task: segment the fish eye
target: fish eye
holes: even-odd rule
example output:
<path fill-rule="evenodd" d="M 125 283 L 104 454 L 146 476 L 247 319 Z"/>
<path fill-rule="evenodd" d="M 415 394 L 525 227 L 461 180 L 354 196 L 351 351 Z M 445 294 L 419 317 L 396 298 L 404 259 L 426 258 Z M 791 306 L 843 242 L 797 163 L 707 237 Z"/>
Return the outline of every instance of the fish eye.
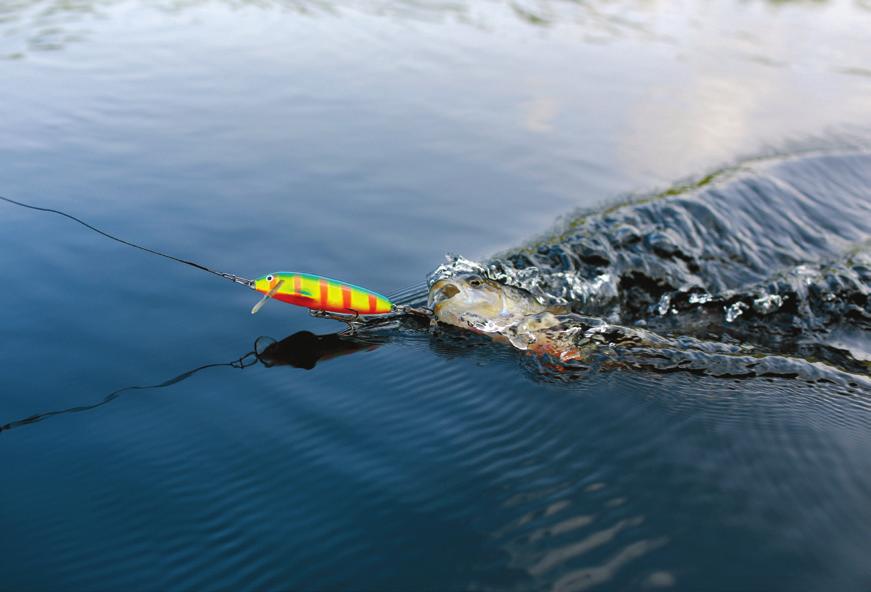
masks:
<path fill-rule="evenodd" d="M 274 278 L 273 275 L 268 275 L 266 278 L 267 281 L 269 282 L 273 281 Z"/>
<path fill-rule="evenodd" d="M 476 276 L 475 276 L 468 280 L 469 285 L 474 288 L 480 287 L 483 283 L 483 281 L 480 277 Z"/>

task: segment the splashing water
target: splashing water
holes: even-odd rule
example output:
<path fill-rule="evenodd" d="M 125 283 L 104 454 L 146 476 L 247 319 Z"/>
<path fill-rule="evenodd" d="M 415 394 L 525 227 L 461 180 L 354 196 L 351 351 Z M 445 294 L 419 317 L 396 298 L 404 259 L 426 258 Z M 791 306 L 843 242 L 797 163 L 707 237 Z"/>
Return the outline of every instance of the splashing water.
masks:
<path fill-rule="evenodd" d="M 541 306 L 567 305 L 571 314 L 522 316 L 464 319 L 474 331 L 501 336 L 521 350 L 547 340 L 561 361 L 590 359 L 591 352 L 604 353 L 603 334 L 622 349 L 611 359 L 625 358 L 631 348 L 634 366 L 641 350 L 694 369 L 724 365 L 710 358 L 710 354 L 735 356 L 739 351 L 714 351 L 711 344 L 737 344 L 756 355 L 781 356 L 765 373 L 795 373 L 783 356 L 795 356 L 861 374 L 868 374 L 867 338 L 841 339 L 845 332 L 865 335 L 871 327 L 871 198 L 871 154 L 854 153 L 838 155 L 818 155 L 745 165 L 730 174 L 666 192 L 567 222 L 563 230 L 551 237 L 481 263 L 453 254 L 429 275 L 429 284 L 471 273 L 520 290 Z M 732 357 L 728 374 L 741 373 Z M 818 180 L 822 170 L 828 171 L 828 184 Z M 745 360 L 740 366 L 759 368 L 756 362 Z M 790 370 L 777 371 L 777 366 L 790 366 Z"/>

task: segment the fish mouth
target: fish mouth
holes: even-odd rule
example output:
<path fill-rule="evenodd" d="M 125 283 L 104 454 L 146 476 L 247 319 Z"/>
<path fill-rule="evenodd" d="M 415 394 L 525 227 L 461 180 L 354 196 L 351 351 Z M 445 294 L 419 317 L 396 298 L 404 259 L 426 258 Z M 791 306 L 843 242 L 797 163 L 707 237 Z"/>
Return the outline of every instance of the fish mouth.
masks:
<path fill-rule="evenodd" d="M 431 308 L 437 306 L 441 303 L 455 296 L 460 293 L 460 289 L 448 280 L 439 280 L 431 287 L 429 297 L 429 305 Z"/>

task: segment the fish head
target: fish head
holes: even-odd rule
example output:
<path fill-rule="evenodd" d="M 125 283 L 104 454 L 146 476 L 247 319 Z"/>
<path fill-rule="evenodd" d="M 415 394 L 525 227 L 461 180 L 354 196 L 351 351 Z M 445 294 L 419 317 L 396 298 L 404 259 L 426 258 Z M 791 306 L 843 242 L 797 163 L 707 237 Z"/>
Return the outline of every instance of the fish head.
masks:
<path fill-rule="evenodd" d="M 439 322 L 464 328 L 469 328 L 483 332 L 497 332 L 502 328 L 517 322 L 526 316 L 542 312 L 547 308 L 530 293 L 519 288 L 507 285 L 474 273 L 464 273 L 436 281 L 429 290 L 428 305 L 433 311 L 435 317 Z"/>

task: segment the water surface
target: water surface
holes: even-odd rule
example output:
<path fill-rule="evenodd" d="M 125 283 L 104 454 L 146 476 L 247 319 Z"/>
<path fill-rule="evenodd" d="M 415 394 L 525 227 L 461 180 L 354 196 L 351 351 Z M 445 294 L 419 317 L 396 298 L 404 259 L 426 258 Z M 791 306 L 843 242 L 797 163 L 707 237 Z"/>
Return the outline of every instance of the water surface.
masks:
<path fill-rule="evenodd" d="M 0 6 L 0 194 L 72 212 L 123 237 L 246 276 L 287 268 L 324 274 L 390 293 L 422 282 L 450 251 L 483 261 L 495 253 L 564 244 L 577 214 L 696 183 L 721 170 L 765 156 L 785 182 L 802 182 L 823 204 L 808 217 L 812 240 L 798 245 L 771 209 L 734 245 L 757 245 L 758 267 L 712 263 L 710 286 L 741 291 L 804 265 L 843 264 L 867 233 L 867 193 L 855 179 L 868 177 L 867 156 L 845 161 L 837 154 L 866 154 L 871 106 L 871 9 L 866 2 L 355 2 L 21 1 Z M 288 365 L 206 368 L 160 389 L 126 391 L 106 405 L 0 431 L 0 463 L 7 469 L 0 493 L 0 588 L 14 590 L 295 589 L 756 589 L 867 590 L 871 585 L 867 534 L 871 528 L 871 404 L 862 371 L 843 383 L 766 377 L 722 378 L 704 372 L 594 371 L 559 380 L 518 351 L 456 332 L 434 335 L 416 328 L 388 333 L 379 347 L 318 362 L 310 372 Z M 7 282 L 0 294 L 0 425 L 54 410 L 91 405 L 124 386 L 160 384 L 205 364 L 233 362 L 251 350 L 257 337 L 329 332 L 340 327 L 274 302 L 253 318 L 248 312 L 257 295 L 202 273 L 107 242 L 64 219 L 5 206 L 0 209 L 0 264 Z M 740 227 L 732 210 L 717 210 L 716 188 L 704 200 L 724 222 Z M 839 336 L 860 360 L 867 332 Z M 781 198 L 755 168 L 762 203 Z"/>

